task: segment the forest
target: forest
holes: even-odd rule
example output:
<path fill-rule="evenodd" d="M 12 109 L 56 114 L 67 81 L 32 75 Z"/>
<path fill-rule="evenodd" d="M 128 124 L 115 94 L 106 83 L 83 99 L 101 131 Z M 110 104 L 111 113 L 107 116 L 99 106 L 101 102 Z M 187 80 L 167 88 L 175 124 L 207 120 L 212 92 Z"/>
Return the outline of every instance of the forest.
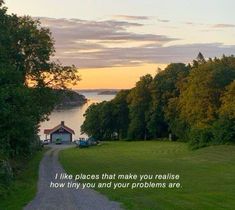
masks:
<path fill-rule="evenodd" d="M 130 90 L 121 90 L 112 101 L 107 101 L 97 104 L 91 105 L 85 113 L 85 120 L 81 128 L 83 132 L 100 140 L 141 140 L 168 139 L 174 141 L 184 141 L 189 143 L 190 147 L 194 149 L 213 144 L 220 144 L 231 143 L 235 141 L 235 57 L 223 55 L 221 58 L 205 59 L 201 52 L 197 58 L 187 65 L 182 63 L 172 63 L 153 77 L 150 75 L 146 75 L 140 78 L 135 87 Z"/>

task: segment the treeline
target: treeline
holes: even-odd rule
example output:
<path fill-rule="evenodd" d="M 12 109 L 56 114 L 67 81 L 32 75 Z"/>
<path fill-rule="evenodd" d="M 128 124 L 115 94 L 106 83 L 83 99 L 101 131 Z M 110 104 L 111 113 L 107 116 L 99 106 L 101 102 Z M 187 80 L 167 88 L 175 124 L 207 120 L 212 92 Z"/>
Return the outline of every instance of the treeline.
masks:
<path fill-rule="evenodd" d="M 81 128 L 83 132 L 96 138 L 102 140 L 147 140 L 161 138 L 170 138 L 173 140 L 188 141 L 193 148 L 202 147 L 211 144 L 221 144 L 235 141 L 235 57 L 233 56 L 205 60 L 200 52 L 198 56 L 191 64 L 175 63 L 169 65 L 154 77 L 147 75 L 140 78 L 135 87 L 130 90 L 121 90 L 112 101 L 91 105 L 85 113 L 86 118 Z"/>
<path fill-rule="evenodd" d="M 52 88 L 65 88 L 67 84 L 77 80 L 76 71 L 75 67 L 65 67 L 55 62 L 49 61 L 54 52 L 54 42 L 48 29 L 41 26 L 40 22 L 29 17 L 19 17 L 13 14 L 7 14 L 7 8 L 3 6 L 3 1 L 0 0 L 0 196 L 1 194 L 1 189 L 8 185 L 15 173 L 20 167 L 16 164 L 20 160 L 29 158 L 40 147 L 38 133 L 40 122 L 46 119 L 57 103 L 57 95 Z"/>

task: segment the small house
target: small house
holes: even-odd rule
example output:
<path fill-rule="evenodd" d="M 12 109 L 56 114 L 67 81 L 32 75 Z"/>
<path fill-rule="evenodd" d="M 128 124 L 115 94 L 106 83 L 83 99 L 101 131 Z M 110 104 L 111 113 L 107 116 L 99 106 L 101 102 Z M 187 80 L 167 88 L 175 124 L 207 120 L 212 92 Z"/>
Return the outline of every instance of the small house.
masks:
<path fill-rule="evenodd" d="M 55 127 L 51 129 L 45 129 L 44 132 L 46 139 L 48 139 L 48 135 L 51 143 L 55 143 L 58 139 L 63 143 L 68 143 L 72 142 L 73 138 L 73 135 L 76 133 L 72 129 L 66 126 L 65 125 L 64 121 L 61 121 L 61 123 Z"/>

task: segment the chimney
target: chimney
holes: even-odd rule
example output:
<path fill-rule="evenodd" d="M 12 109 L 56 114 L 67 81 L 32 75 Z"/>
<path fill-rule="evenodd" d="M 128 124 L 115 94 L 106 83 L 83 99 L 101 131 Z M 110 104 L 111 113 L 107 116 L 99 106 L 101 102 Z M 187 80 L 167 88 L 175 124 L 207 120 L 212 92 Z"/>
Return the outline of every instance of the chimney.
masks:
<path fill-rule="evenodd" d="M 65 122 L 64 124 L 64 121 L 61 121 L 61 126 L 64 126 Z"/>

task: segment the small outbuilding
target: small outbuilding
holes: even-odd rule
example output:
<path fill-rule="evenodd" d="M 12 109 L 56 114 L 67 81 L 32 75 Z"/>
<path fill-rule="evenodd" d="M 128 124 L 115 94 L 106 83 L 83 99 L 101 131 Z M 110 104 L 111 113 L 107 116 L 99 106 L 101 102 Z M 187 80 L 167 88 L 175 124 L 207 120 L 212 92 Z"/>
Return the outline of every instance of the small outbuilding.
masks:
<path fill-rule="evenodd" d="M 61 123 L 55 127 L 51 129 L 45 129 L 44 132 L 45 136 L 46 134 L 46 139 L 48 139 L 48 135 L 51 143 L 55 143 L 58 139 L 59 141 L 60 139 L 61 143 L 68 143 L 72 142 L 73 138 L 74 133 L 75 134 L 74 130 L 66 126 L 65 125 L 64 121 L 61 121 Z"/>

